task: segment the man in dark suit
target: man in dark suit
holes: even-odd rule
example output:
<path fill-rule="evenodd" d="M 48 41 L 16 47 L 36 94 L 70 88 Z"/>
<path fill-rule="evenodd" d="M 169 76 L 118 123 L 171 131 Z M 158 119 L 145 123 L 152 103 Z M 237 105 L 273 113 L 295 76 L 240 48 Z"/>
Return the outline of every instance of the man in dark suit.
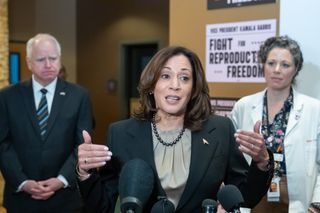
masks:
<path fill-rule="evenodd" d="M 7 87 L 0 91 L 0 167 L 5 180 L 4 205 L 9 213 L 30 212 L 34 213 L 41 212 L 80 212 L 81 206 L 81 199 L 76 186 L 75 165 L 75 152 L 79 144 L 83 143 L 82 130 L 92 131 L 92 113 L 88 92 L 79 86 L 67 82 L 58 78 L 60 66 L 61 48 L 57 40 L 49 34 L 39 34 L 27 41 L 27 64 L 32 74 L 32 79 Z"/>

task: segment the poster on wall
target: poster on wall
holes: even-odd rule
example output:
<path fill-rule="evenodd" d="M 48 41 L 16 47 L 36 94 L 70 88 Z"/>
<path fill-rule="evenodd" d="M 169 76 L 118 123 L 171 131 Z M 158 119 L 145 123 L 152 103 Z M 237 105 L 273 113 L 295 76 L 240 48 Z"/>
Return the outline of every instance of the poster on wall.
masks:
<path fill-rule="evenodd" d="M 222 116 L 229 117 L 231 116 L 231 112 L 234 106 L 238 99 L 239 98 L 225 98 L 211 97 L 210 100 L 211 106 L 212 106 L 214 110 L 214 114 Z"/>
<path fill-rule="evenodd" d="M 261 44 L 268 38 L 276 35 L 276 19 L 268 19 L 266 20 L 261 20 L 241 22 L 214 24 L 210 24 L 206 26 L 206 72 L 206 77 L 208 82 L 243 82 L 258 83 L 265 82 L 261 65 L 258 62 L 258 51 Z"/>
<path fill-rule="evenodd" d="M 239 7 L 243 6 L 254 5 L 270 3 L 274 3 L 277 1 L 275 0 L 208 0 L 207 3 L 207 8 L 210 9 L 228 8 L 231 7 Z"/>

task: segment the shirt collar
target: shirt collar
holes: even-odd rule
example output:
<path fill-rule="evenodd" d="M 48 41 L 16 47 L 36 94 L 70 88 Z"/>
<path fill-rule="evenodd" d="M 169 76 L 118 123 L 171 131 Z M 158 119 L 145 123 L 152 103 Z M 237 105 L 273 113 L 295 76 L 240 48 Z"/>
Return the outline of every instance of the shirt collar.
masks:
<path fill-rule="evenodd" d="M 44 87 L 39 83 L 35 80 L 34 75 L 32 75 L 32 83 L 34 92 L 38 92 L 43 88 L 47 89 L 48 93 L 53 94 L 54 94 L 55 89 L 57 84 L 57 77 L 50 83 L 46 86 Z"/>

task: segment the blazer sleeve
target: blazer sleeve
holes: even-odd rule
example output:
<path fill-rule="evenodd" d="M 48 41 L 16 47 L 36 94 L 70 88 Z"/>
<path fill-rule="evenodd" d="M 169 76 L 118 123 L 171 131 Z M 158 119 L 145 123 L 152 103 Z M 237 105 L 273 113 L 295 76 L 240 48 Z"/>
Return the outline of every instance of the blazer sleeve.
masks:
<path fill-rule="evenodd" d="M 69 156 L 62 166 L 59 172 L 59 174 L 63 175 L 71 186 L 75 186 L 76 184 L 76 178 L 75 174 L 74 169 L 76 165 L 76 156 L 78 144 L 79 145 L 83 143 L 83 139 L 82 132 L 84 130 L 88 131 L 90 135 L 92 132 L 92 119 L 93 121 L 91 102 L 88 93 L 84 91 L 79 102 L 78 108 L 79 107 L 77 119 L 76 124 L 75 134 L 74 139 L 75 137 L 75 143 L 74 150 Z"/>
<path fill-rule="evenodd" d="M 121 163 L 117 157 L 113 156 L 111 160 L 106 163 L 106 165 L 98 170 L 93 171 L 92 175 L 86 180 L 78 182 L 81 195 L 82 195 L 86 207 L 90 212 L 99 213 L 113 213 L 115 208 L 118 196 L 118 182 L 119 176 L 121 169 Z M 113 138 L 115 134 L 113 131 L 112 126 L 108 132 L 108 145 L 110 150 L 113 151 Z"/>
<path fill-rule="evenodd" d="M 5 102 L 5 97 L 6 93 L 2 90 L 0 93 L 0 167 L 2 174 L 8 183 L 15 188 L 18 189 L 18 187 L 23 181 L 27 179 L 27 177 L 24 173 L 20 162 L 11 142 L 10 137 L 9 125 L 8 114 Z"/>
<path fill-rule="evenodd" d="M 229 159 L 227 175 L 225 179 L 225 184 L 232 184 L 237 186 L 241 192 L 245 201 L 242 207 L 247 207 L 251 208 L 258 204 L 261 199 L 266 193 L 270 185 L 273 173 L 273 169 L 272 167 L 267 171 L 261 171 L 252 160 L 250 167 L 242 154 L 238 149 L 238 145 L 235 141 L 234 137 L 231 137 L 231 144 L 229 148 L 230 155 Z M 232 123 L 230 121 L 230 130 L 233 136 L 234 132 L 234 128 Z M 268 151 L 271 162 L 273 162 L 273 158 L 272 153 Z"/>

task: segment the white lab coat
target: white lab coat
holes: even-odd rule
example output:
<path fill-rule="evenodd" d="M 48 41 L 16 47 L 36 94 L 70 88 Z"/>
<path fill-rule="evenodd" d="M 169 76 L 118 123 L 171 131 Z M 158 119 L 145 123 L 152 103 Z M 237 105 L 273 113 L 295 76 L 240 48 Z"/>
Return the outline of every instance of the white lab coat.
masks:
<path fill-rule="evenodd" d="M 320 101 L 293 90 L 294 103 L 289 116 L 288 124 L 284 141 L 286 163 L 289 200 L 289 213 L 298 213 L 306 212 L 311 202 L 320 202 Z M 235 105 L 232 111 L 231 116 L 236 129 L 253 130 L 253 126 L 257 121 L 262 119 L 262 112 L 264 91 L 241 98 Z M 246 159 L 251 163 L 251 158 L 246 155 Z"/>

